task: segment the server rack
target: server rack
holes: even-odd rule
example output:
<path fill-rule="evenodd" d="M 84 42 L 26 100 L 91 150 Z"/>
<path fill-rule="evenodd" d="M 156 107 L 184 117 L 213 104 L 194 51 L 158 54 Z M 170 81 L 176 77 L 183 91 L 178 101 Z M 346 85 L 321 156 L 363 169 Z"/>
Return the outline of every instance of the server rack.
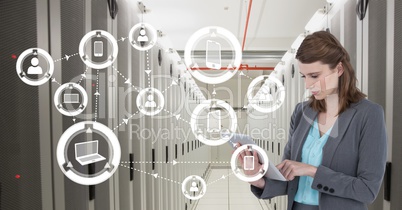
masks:
<path fill-rule="evenodd" d="M 3 74 L 0 79 L 2 88 L 1 97 L 2 118 L 1 123 L 0 160 L 2 167 L 0 177 L 0 209 L 32 209 L 53 208 L 52 186 L 53 186 L 51 170 L 52 165 L 50 152 L 51 144 L 50 122 L 49 103 L 50 99 L 47 94 L 42 94 L 49 91 L 51 85 L 47 84 L 40 87 L 29 86 L 21 81 L 16 74 L 15 69 L 17 58 L 25 49 L 37 47 L 49 51 L 47 5 L 39 1 L 20 2 L 10 1 L 0 1 L 0 26 L 4 29 L 0 36 L 0 47 L 2 54 L 0 61 Z"/>
<path fill-rule="evenodd" d="M 117 134 L 121 144 L 122 154 L 121 160 L 123 164 L 118 167 L 122 167 L 117 171 L 119 181 L 116 189 L 114 190 L 116 199 L 115 209 L 121 209 L 134 210 L 134 205 L 138 205 L 138 201 L 136 197 L 139 194 L 134 194 L 134 183 L 140 177 L 131 167 L 135 168 L 139 165 L 134 163 L 139 160 L 137 150 L 132 146 L 139 141 L 136 135 L 133 135 L 133 129 L 136 129 L 132 125 L 139 125 L 138 114 L 129 119 L 130 125 L 126 125 L 124 124 L 117 129 Z M 133 86 L 139 86 L 140 77 L 138 76 L 139 68 L 138 62 L 139 58 L 139 53 L 133 50 L 130 44 L 126 41 L 119 45 L 119 55 L 117 59 L 117 70 L 127 77 L 133 85 L 122 85 L 126 81 L 115 71 L 112 72 L 113 87 L 118 92 L 117 97 L 113 102 L 118 110 L 116 116 L 117 126 L 125 119 L 129 117 L 137 111 L 134 101 L 138 93 Z M 132 26 L 139 22 L 139 21 L 136 15 L 137 11 L 129 5 L 119 3 L 119 12 L 116 18 L 117 22 L 117 37 L 127 37 L 129 31 Z"/>
<path fill-rule="evenodd" d="M 392 117 L 398 107 L 402 107 L 402 90 L 401 86 L 402 72 L 401 74 L 402 62 L 401 60 L 402 52 L 401 48 L 402 44 L 402 2 L 398 1 L 391 2 L 387 2 L 389 10 L 386 14 L 394 14 L 393 20 L 390 24 L 393 29 L 394 34 L 387 34 L 387 36 L 393 37 L 393 44 L 391 39 L 389 44 L 394 51 L 393 53 L 388 54 L 389 47 L 387 53 L 387 60 L 392 57 L 387 65 L 387 71 L 391 70 L 391 73 L 388 78 L 392 78 L 393 74 L 393 88 L 387 88 L 387 93 L 393 90 L 393 94 L 387 94 L 387 105 L 391 102 L 392 109 L 389 110 L 387 117 L 393 121 L 389 124 L 392 130 L 392 141 L 388 143 L 392 145 L 392 155 L 391 189 L 390 190 L 390 209 L 395 210 L 401 208 L 402 202 L 399 198 L 399 196 L 402 192 L 401 188 L 402 184 L 402 180 L 399 175 L 402 170 L 401 164 L 402 158 L 399 152 L 402 146 L 399 140 L 402 136 L 402 132 L 400 129 L 402 122 L 401 117 L 396 116 Z M 392 33 L 392 30 L 387 31 Z"/>

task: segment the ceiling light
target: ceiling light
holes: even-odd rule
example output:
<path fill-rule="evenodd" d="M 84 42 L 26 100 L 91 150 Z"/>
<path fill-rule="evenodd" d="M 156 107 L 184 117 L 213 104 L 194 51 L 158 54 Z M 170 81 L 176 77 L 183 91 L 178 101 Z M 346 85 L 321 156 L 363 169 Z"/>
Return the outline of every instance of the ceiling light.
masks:
<path fill-rule="evenodd" d="M 165 35 L 161 30 L 157 30 L 157 33 L 158 37 L 163 37 Z"/>
<path fill-rule="evenodd" d="M 287 51 L 284 56 L 283 56 L 281 60 L 283 65 L 285 65 L 288 63 L 286 62 L 291 62 L 293 57 L 293 54 L 288 51 Z"/>
<path fill-rule="evenodd" d="M 146 6 L 142 3 L 144 2 L 139 1 L 138 3 L 138 7 L 139 9 L 142 13 L 146 13 L 147 11 Z"/>
<path fill-rule="evenodd" d="M 301 44 L 305 37 L 305 35 L 304 34 L 300 34 L 295 40 L 292 44 L 291 47 L 291 53 L 296 53 L 297 50 Z"/>
<path fill-rule="evenodd" d="M 323 9 L 319 9 L 312 17 L 308 23 L 306 24 L 305 29 L 306 34 L 310 34 L 316 31 L 320 31 L 326 28 L 326 18 L 325 10 Z"/>

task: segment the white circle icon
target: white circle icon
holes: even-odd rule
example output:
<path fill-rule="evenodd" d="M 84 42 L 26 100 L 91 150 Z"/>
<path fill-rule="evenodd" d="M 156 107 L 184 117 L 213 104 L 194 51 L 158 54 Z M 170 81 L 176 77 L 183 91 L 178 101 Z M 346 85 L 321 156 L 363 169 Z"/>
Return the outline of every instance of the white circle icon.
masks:
<path fill-rule="evenodd" d="M 240 44 L 235 36 L 229 30 L 216 26 L 211 26 L 200 29 L 191 36 L 186 45 L 184 54 L 184 58 L 187 68 L 191 75 L 198 79 L 198 80 L 207 84 L 218 84 L 227 81 L 236 74 L 241 64 L 242 56 L 242 52 Z"/>
<path fill-rule="evenodd" d="M 95 185 L 104 182 L 112 176 L 119 166 L 121 157 L 121 150 L 119 142 L 116 136 L 111 129 L 101 123 L 89 121 L 75 123 L 63 133 L 58 143 L 56 152 L 58 165 L 63 173 L 71 180 L 82 185 Z M 98 164 L 97 171 L 93 173 L 85 173 L 80 170 L 90 164 Z M 85 136 L 94 136 L 101 137 L 103 140 L 97 139 L 84 141 L 81 139 L 86 139 Z M 107 148 L 105 154 L 100 154 L 101 146 L 106 146 Z M 72 143 L 77 137 L 80 141 L 76 143 Z M 73 151 L 73 155 L 67 151 Z M 71 150 L 70 147 L 74 147 Z"/>
<path fill-rule="evenodd" d="M 207 188 L 206 181 L 199 176 L 195 175 L 190 175 L 192 176 L 188 176 L 182 183 L 182 192 L 185 197 L 192 200 L 197 200 L 201 198 L 205 195 Z"/>
<path fill-rule="evenodd" d="M 85 90 L 81 85 L 74 83 L 68 83 L 61 85 L 56 91 L 54 97 L 54 104 L 58 111 L 62 114 L 66 116 L 75 116 L 83 112 L 86 107 L 88 103 L 88 96 Z"/>
<path fill-rule="evenodd" d="M 267 155 L 263 149 L 256 145 L 252 144 L 245 144 L 235 150 L 236 151 L 232 154 L 231 161 L 231 168 L 234 174 L 241 180 L 247 182 L 253 182 L 258 180 L 262 178 L 268 170 L 269 164 L 269 160 Z M 257 170 L 256 166 L 255 165 L 254 157 L 252 155 L 254 151 L 255 149 L 257 153 L 259 158 L 259 161 L 262 162 L 263 166 L 262 168 Z M 243 166 L 237 162 L 239 158 L 240 153 L 242 153 L 246 150 L 250 152 L 252 156 L 248 156 L 244 155 L 243 160 Z M 255 172 L 254 174 L 250 174 L 248 175 L 243 171 L 251 171 Z"/>
<path fill-rule="evenodd" d="M 129 40 L 131 45 L 136 49 L 141 51 L 145 51 L 150 49 L 156 44 L 157 40 L 157 32 L 155 28 L 151 25 L 146 23 L 138 23 L 132 27 L 129 33 Z"/>
<path fill-rule="evenodd" d="M 196 106 L 192 114 L 190 123 L 193 133 L 196 137 L 199 140 L 205 144 L 211 146 L 216 146 L 224 144 L 232 138 L 237 127 L 237 119 L 236 114 L 232 107 L 224 101 L 215 99 L 211 100 L 205 100 Z M 230 118 L 229 120 L 225 120 L 224 117 Z"/>
<path fill-rule="evenodd" d="M 285 100 L 285 88 L 280 80 L 275 77 L 270 75 L 263 75 L 254 79 L 250 84 L 247 91 L 247 96 L 249 104 L 256 110 L 262 113 L 269 113 L 275 111 L 280 108 Z"/>
<path fill-rule="evenodd" d="M 81 40 L 79 46 L 79 53 L 80 57 L 85 64 L 89 67 L 95 69 L 103 69 L 111 66 L 117 57 L 118 53 L 118 45 L 116 39 L 109 33 L 105 31 L 101 30 L 95 30 L 86 34 Z"/>
<path fill-rule="evenodd" d="M 31 48 L 24 51 L 18 58 L 16 65 L 16 71 L 20 79 L 25 83 L 32 86 L 38 86 L 43 84 L 47 82 L 52 76 L 54 72 L 54 62 L 51 56 L 45 50 L 38 48 Z M 30 66 L 27 69 L 26 66 Z M 24 61 L 27 60 L 29 61 Z"/>
<path fill-rule="evenodd" d="M 165 103 L 163 95 L 160 91 L 154 88 L 143 88 L 139 93 L 136 100 L 137 107 L 138 107 L 140 112 L 146 115 L 151 116 L 155 115 L 162 111 L 163 108 Z"/>

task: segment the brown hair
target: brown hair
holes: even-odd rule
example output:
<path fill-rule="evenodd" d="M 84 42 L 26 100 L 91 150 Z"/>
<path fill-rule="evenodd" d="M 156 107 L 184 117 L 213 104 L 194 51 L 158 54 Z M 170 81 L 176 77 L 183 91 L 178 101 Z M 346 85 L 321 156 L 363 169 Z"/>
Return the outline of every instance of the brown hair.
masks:
<path fill-rule="evenodd" d="M 301 63 L 308 64 L 319 61 L 323 64 L 328 64 L 331 69 L 335 69 L 339 63 L 343 64 L 344 73 L 339 78 L 338 95 L 339 93 L 339 106 L 338 115 L 345 111 L 352 103 L 356 103 L 367 96 L 356 87 L 357 78 L 356 80 L 355 72 L 351 64 L 349 55 L 345 49 L 333 35 L 325 31 L 319 31 L 305 37 L 297 52 L 296 57 Z M 315 110 L 319 112 L 326 112 L 326 104 L 324 100 L 316 100 L 313 95 L 310 98 L 310 106 Z"/>

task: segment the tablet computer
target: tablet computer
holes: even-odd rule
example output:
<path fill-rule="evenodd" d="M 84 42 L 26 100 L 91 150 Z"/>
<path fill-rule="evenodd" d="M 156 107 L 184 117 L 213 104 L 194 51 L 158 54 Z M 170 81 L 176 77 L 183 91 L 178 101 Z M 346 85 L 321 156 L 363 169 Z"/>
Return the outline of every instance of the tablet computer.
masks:
<path fill-rule="evenodd" d="M 242 145 L 249 144 L 256 145 L 256 144 L 249 135 L 235 133 L 232 137 L 228 142 L 233 149 L 234 149 L 238 148 L 236 147 L 237 143 L 240 143 Z M 264 175 L 267 177 L 274 180 L 287 181 L 288 181 L 280 172 L 272 162 L 268 160 L 269 164 L 267 173 Z M 262 157 L 259 153 L 258 155 L 258 156 L 261 161 Z"/>

